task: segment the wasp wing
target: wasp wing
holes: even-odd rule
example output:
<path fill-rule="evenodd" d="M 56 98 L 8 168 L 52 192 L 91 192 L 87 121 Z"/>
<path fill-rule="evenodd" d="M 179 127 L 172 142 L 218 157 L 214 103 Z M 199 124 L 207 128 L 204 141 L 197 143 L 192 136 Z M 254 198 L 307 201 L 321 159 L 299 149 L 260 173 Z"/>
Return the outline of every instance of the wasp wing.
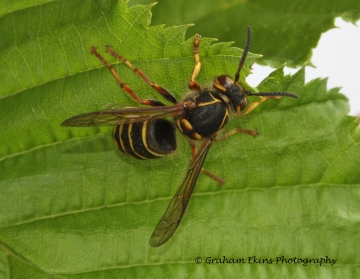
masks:
<path fill-rule="evenodd" d="M 130 123 L 141 122 L 150 119 L 156 119 L 161 118 L 172 117 L 180 115 L 185 112 L 184 105 L 180 103 L 170 106 L 160 106 L 143 108 L 141 107 L 134 108 L 114 109 L 103 110 L 81 114 L 70 118 L 64 121 L 61 125 L 64 126 L 85 127 L 86 126 L 113 126 Z"/>
<path fill-rule="evenodd" d="M 190 166 L 184 179 L 179 189 L 171 201 L 166 211 L 160 220 L 151 237 L 150 241 L 150 245 L 154 247 L 158 247 L 167 242 L 176 230 L 185 212 L 199 174 L 201 170 L 207 154 L 210 147 L 215 137 L 207 138 L 203 140 L 201 147 L 197 153 L 193 157 L 190 162 Z"/>

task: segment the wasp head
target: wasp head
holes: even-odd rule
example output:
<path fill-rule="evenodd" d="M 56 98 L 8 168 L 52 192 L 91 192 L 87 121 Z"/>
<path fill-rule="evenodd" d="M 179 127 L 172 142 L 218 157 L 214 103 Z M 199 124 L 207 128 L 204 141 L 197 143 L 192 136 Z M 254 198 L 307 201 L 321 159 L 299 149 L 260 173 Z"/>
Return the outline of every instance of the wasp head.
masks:
<path fill-rule="evenodd" d="M 219 75 L 215 80 L 213 84 L 214 87 L 222 92 L 229 100 L 232 105 L 235 112 L 238 113 L 244 110 L 247 104 L 247 102 L 245 92 L 241 86 L 228 76 L 226 75 Z"/>
<path fill-rule="evenodd" d="M 233 79 L 226 75 L 221 75 L 216 78 L 213 84 L 214 88 L 221 91 L 229 100 L 232 105 L 235 112 L 239 113 L 244 111 L 247 105 L 247 101 L 246 96 L 259 96 L 266 97 L 286 96 L 298 99 L 298 96 L 295 94 L 287 92 L 259 92 L 255 93 L 248 91 L 244 90 L 238 82 L 240 78 L 240 73 L 242 69 L 246 59 L 249 50 L 251 39 L 251 30 L 249 26 L 247 26 L 247 38 L 245 46 L 243 53 L 239 62 L 238 68 Z"/>

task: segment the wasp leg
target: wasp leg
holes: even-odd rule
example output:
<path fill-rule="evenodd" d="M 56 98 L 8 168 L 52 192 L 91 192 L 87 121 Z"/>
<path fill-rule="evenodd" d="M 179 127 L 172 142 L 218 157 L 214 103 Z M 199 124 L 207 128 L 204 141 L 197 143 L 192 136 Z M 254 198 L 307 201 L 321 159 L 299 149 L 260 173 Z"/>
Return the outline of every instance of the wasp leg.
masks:
<path fill-rule="evenodd" d="M 199 48 L 200 40 L 201 36 L 197 34 L 194 39 L 193 48 L 194 58 L 195 62 L 193 71 L 189 83 L 189 87 L 191 90 L 195 90 L 200 92 L 202 90 L 200 84 L 196 81 L 196 77 L 197 77 L 199 73 L 201 68 L 201 64 L 199 52 Z"/>
<path fill-rule="evenodd" d="M 202 167 L 200 171 L 209 177 L 217 182 L 218 182 L 219 185 L 223 185 L 225 182 L 225 180 L 208 171 L 204 168 Z M 198 153 L 195 145 L 193 142 L 189 142 L 191 148 L 191 152 L 193 156 Z"/>
<path fill-rule="evenodd" d="M 268 97 L 263 97 L 258 101 L 251 103 L 244 112 L 241 113 L 241 115 L 245 115 L 249 113 L 255 109 L 258 105 L 262 103 L 268 99 L 279 99 L 282 97 L 280 96 L 266 96 Z"/>
<path fill-rule="evenodd" d="M 144 105 L 155 106 L 163 106 L 165 105 L 161 102 L 156 100 L 145 100 L 140 98 L 135 91 L 131 89 L 131 87 L 127 84 L 123 82 L 113 67 L 102 55 L 97 52 L 96 47 L 91 47 L 91 53 L 97 57 L 111 72 L 114 77 L 122 89 L 127 93 L 137 102 Z M 169 93 L 172 97 L 174 99 L 170 101 L 175 100 L 174 104 L 175 102 L 176 104 L 176 99 Z M 159 88 L 161 88 L 167 92 L 166 90 L 161 87 Z"/>
<path fill-rule="evenodd" d="M 129 67 L 139 76 L 149 85 L 166 99 L 174 104 L 178 103 L 177 102 L 176 98 L 168 91 L 166 89 L 150 80 L 143 71 L 137 68 L 128 60 L 124 57 L 112 50 L 111 46 L 106 45 L 106 52 L 107 52 L 117 59 L 122 61 L 123 62 Z"/>
<path fill-rule="evenodd" d="M 226 133 L 220 137 L 216 138 L 215 141 L 221 141 L 225 140 L 231 136 L 238 133 L 242 133 L 250 135 L 254 137 L 254 138 L 259 134 L 258 131 L 256 131 L 245 129 L 240 128 L 236 128 L 232 130 L 231 131 Z"/>

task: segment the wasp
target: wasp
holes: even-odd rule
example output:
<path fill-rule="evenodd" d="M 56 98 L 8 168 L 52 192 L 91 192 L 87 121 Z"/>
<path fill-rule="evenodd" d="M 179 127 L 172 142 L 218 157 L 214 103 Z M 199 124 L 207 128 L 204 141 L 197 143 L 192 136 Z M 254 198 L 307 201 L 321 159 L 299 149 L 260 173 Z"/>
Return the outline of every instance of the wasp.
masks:
<path fill-rule="evenodd" d="M 194 66 L 188 86 L 191 92 L 180 102 L 167 90 L 149 79 L 143 71 L 137 68 L 124 57 L 114 51 L 111 46 L 106 46 L 106 52 L 124 63 L 166 100 L 172 103 L 172 105 L 165 105 L 162 101 L 147 99 L 141 99 L 135 91 L 127 84 L 123 82 L 111 64 L 99 53 L 95 47 L 91 47 L 91 53 L 97 57 L 110 71 L 123 91 L 131 96 L 134 101 L 148 107 L 134 107 L 119 109 L 108 109 L 81 114 L 65 120 L 61 126 L 114 126 L 112 137 L 118 149 L 127 155 L 139 159 L 154 159 L 169 155 L 177 149 L 176 138 L 176 127 L 188 140 L 192 155 L 186 175 L 179 188 L 156 227 L 150 239 L 150 245 L 156 247 L 161 245 L 168 241 L 177 229 L 183 217 L 200 172 L 204 173 L 221 183 L 225 182 L 202 167 L 209 150 L 213 142 L 223 140 L 236 133 L 245 133 L 256 137 L 258 132 L 239 128 L 220 135 L 220 131 L 226 124 L 230 114 L 241 116 L 249 113 L 268 98 L 279 98 L 283 96 L 298 98 L 295 94 L 287 92 L 259 92 L 255 93 L 245 90 L 239 81 L 240 73 L 249 50 L 251 39 L 251 28 L 247 25 L 247 39 L 234 79 L 227 75 L 221 75 L 215 78 L 210 88 L 202 89 L 196 78 L 200 72 L 201 64 L 199 52 L 200 35 L 195 35 L 193 44 Z M 247 96 L 261 96 L 262 98 L 247 105 Z"/>

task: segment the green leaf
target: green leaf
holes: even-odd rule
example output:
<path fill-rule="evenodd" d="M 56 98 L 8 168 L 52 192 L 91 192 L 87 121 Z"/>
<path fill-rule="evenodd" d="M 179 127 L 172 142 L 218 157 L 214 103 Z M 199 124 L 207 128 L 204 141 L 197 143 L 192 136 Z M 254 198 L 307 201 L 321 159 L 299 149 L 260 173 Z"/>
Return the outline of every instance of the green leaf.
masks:
<path fill-rule="evenodd" d="M 190 36 L 196 33 L 217 38 L 221 41 L 235 41 L 236 47 L 243 47 L 246 41 L 242 31 L 245 25 L 251 25 L 253 32 L 252 52 L 264 54 L 264 57 L 256 62 L 277 67 L 285 63 L 292 68 L 306 64 L 311 64 L 311 53 L 319 41 L 321 34 L 334 27 L 334 19 L 340 16 L 353 23 L 360 18 L 360 1 L 354 0 L 335 1 L 309 0 L 294 0 L 290 1 L 276 0 L 254 0 L 250 1 L 234 0 L 199 0 L 195 2 L 191 0 L 176 1 L 170 0 L 162 0 L 161 5 L 157 5 L 153 10 L 154 14 L 152 22 L 155 25 L 160 24 L 175 25 L 193 23 L 197 26 L 189 32 Z M 143 4 L 152 2 L 152 0 L 131 0 L 130 4 Z"/>
<path fill-rule="evenodd" d="M 359 277 L 359 247 L 358 213 L 360 209 L 360 177 L 357 166 L 360 162 L 359 130 L 355 119 L 347 116 L 348 106 L 346 98 L 335 89 L 326 90 L 326 80 L 316 80 L 304 85 L 304 69 L 292 76 L 283 76 L 281 68 L 275 71 L 258 86 L 260 91 L 289 91 L 299 95 L 300 99 L 269 100 L 244 117 L 233 117 L 224 130 L 228 131 L 236 127 L 259 130 L 260 135 L 255 139 L 246 135 L 235 135 L 211 148 L 204 167 L 227 180 L 222 187 L 208 177 L 201 174 L 186 213 L 177 231 L 167 244 L 153 249 L 148 243 L 151 234 L 181 182 L 186 171 L 191 152 L 186 140 L 178 134 L 178 153 L 160 160 L 140 161 L 122 156 L 111 142 L 111 127 L 68 128 L 59 124 L 71 116 L 100 109 L 108 103 L 117 103 L 123 107 L 137 105 L 119 87 L 109 72 L 89 51 L 93 44 L 103 53 L 105 43 L 109 44 L 179 99 L 185 95 L 193 66 L 192 39 L 184 40 L 188 26 L 149 26 L 152 5 L 127 7 L 127 3 L 122 1 L 67 0 L 40 4 L 23 2 L 21 8 L 10 6 L 0 19 L 0 29 L 4 39 L 0 43 L 0 96 L 0 141 L 0 278 L 93 278 L 184 277 L 253 277 L 301 278 L 310 277 Z M 204 87 L 220 74 L 234 75 L 242 52 L 228 43 L 216 43 L 204 35 L 200 47 L 202 66 L 198 80 Z M 217 259 L 225 257 L 229 259 L 255 257 L 267 259 L 283 256 L 287 258 L 337 258 L 336 264 L 252 264 L 205 264 L 206 257 Z M 130 69 L 104 54 L 115 67 L 122 79 L 144 98 L 163 100 Z M 258 55 L 250 54 L 245 65 L 245 75 Z M 202 257 L 204 262 L 196 265 L 195 257 Z M 245 26 L 239 32 L 239 37 L 245 37 Z"/>

